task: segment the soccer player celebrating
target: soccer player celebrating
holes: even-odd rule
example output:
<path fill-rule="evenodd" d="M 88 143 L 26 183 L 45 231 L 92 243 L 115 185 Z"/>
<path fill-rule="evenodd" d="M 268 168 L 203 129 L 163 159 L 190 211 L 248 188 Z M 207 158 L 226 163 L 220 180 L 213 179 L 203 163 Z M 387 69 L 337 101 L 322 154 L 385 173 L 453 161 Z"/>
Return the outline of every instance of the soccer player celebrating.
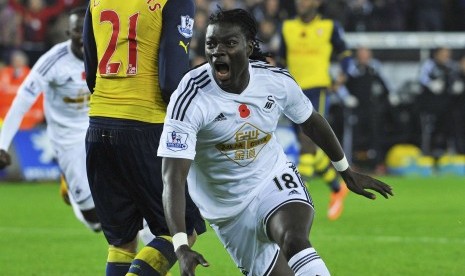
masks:
<path fill-rule="evenodd" d="M 102 224 L 102 229 L 109 244 L 106 272 L 107 276 L 130 275 L 165 275 L 176 260 L 164 215 L 162 201 L 161 159 L 156 154 L 166 112 L 167 102 L 184 74 L 189 69 L 188 49 L 193 29 L 194 5 L 193 0 L 143 1 L 112 1 L 90 0 L 84 28 L 85 61 L 88 87 L 93 93 L 90 104 L 90 123 L 86 139 L 88 179 L 98 215 Z M 197 208 L 187 194 L 183 194 L 183 201 L 187 196 L 186 217 L 187 231 L 192 237 L 205 231 L 205 224 Z M 144 217 L 152 233 L 158 237 L 137 253 L 137 233 L 141 226 Z"/>
<path fill-rule="evenodd" d="M 15 134 L 18 130 L 22 119 L 41 93 L 44 93 L 44 108 L 47 125 L 47 133 L 53 145 L 57 158 L 58 164 L 67 182 L 69 199 L 76 217 L 89 228 L 95 231 L 100 231 L 101 227 L 95 211 L 94 203 L 91 194 L 86 176 L 85 154 L 85 145 L 84 141 L 88 124 L 88 104 L 90 93 L 86 85 L 83 60 L 82 37 L 82 30 L 86 8 L 76 8 L 70 12 L 69 21 L 69 31 L 70 39 L 56 45 L 42 56 L 36 63 L 20 87 L 13 103 L 5 118 L 0 136 L 0 169 L 10 164 L 10 157 L 7 151 Z"/>
<path fill-rule="evenodd" d="M 392 194 L 390 186 L 366 175 L 357 173 L 350 168 L 343 151 L 329 124 L 313 107 L 310 101 L 287 71 L 267 64 L 258 46 L 256 21 L 243 9 L 221 10 L 211 16 L 207 29 L 205 50 L 208 63 L 190 71 L 184 77 L 171 98 L 157 155 L 164 157 L 162 166 L 164 185 L 163 202 L 175 249 L 180 265 L 182 275 L 193 275 L 196 265 L 208 266 L 207 260 L 187 246 L 184 221 L 184 195 L 186 177 L 190 195 L 217 234 L 237 265 L 245 275 L 329 275 L 328 270 L 308 239 L 314 215 L 313 203 L 295 165 L 287 161 L 286 157 L 274 134 L 279 117 L 283 114 L 302 127 L 303 131 L 323 149 L 352 191 L 370 199 L 375 199 L 375 195 L 365 189 L 372 189 L 387 198 Z"/>

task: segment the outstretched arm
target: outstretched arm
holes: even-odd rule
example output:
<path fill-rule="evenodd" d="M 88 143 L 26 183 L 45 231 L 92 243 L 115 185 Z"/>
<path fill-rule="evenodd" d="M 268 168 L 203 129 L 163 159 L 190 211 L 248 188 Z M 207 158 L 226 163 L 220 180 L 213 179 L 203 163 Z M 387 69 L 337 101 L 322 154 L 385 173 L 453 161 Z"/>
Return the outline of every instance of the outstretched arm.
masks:
<path fill-rule="evenodd" d="M 352 170 L 345 161 L 345 155 L 339 142 L 328 122 L 317 112 L 312 112 L 311 116 L 303 123 L 301 125 L 303 132 L 310 138 L 325 152 L 335 165 L 341 167 L 337 169 L 346 183 L 347 187 L 353 192 L 371 199 L 375 199 L 377 197 L 372 193 L 365 190 L 370 189 L 376 191 L 388 199 L 388 195 L 393 195 L 392 188 L 388 185 L 378 180 L 366 175 L 358 173 Z"/>
<path fill-rule="evenodd" d="M 25 113 L 29 110 L 36 100 L 36 96 L 30 96 L 23 93 L 18 93 L 15 98 L 10 108 L 5 117 L 1 131 L 0 136 L 0 149 L 7 151 L 13 139 L 19 128 Z"/>
<path fill-rule="evenodd" d="M 8 150 L 13 139 L 19 129 L 24 116 L 34 103 L 45 88 L 43 82 L 43 77 L 37 74 L 36 72 L 40 66 L 42 60 L 39 60 L 19 88 L 14 100 L 4 119 L 0 134 L 0 170 L 11 164 L 11 159 L 8 153 Z"/>
<path fill-rule="evenodd" d="M 190 249 L 187 243 L 186 229 L 185 224 L 185 189 L 187 176 L 192 161 L 188 159 L 164 157 L 162 163 L 162 174 L 164 186 L 163 193 L 163 203 L 166 220 L 171 234 L 173 237 L 173 243 L 180 267 L 181 275 L 194 275 L 195 268 L 199 263 L 203 266 L 208 266 L 207 261 L 198 253 Z M 184 242 L 178 240 L 185 236 Z"/>

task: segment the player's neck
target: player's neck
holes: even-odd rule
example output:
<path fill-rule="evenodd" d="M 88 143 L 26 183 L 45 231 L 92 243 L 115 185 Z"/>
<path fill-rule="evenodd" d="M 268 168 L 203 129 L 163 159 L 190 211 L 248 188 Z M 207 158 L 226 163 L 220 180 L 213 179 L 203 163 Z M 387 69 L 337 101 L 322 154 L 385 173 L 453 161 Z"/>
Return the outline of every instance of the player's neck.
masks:
<path fill-rule="evenodd" d="M 308 12 L 310 13 L 300 15 L 300 17 L 301 21 L 305 23 L 309 23 L 314 19 L 315 19 L 318 13 L 316 12 L 318 11 L 311 11 L 313 12 Z"/>
<path fill-rule="evenodd" d="M 79 59 L 82 60 L 84 60 L 84 57 L 82 52 L 80 48 L 81 47 L 74 47 L 72 44 L 71 49 L 71 50 L 74 56 Z"/>

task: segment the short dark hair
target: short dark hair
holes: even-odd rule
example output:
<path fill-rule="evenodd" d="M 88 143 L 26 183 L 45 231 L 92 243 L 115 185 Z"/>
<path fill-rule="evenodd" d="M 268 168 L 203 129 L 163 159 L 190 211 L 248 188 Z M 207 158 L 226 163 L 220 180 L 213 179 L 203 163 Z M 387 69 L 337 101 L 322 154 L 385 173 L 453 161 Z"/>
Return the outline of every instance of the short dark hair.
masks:
<path fill-rule="evenodd" d="M 253 50 L 252 54 L 249 58 L 258 60 L 265 61 L 269 54 L 263 53 L 260 48 L 260 41 L 257 37 L 258 29 L 257 23 L 254 17 L 250 13 L 243 9 L 239 9 L 223 10 L 218 6 L 218 11 L 210 15 L 209 20 L 209 25 L 220 23 L 229 23 L 240 26 L 241 29 L 245 35 L 246 39 L 252 41 L 253 45 Z"/>

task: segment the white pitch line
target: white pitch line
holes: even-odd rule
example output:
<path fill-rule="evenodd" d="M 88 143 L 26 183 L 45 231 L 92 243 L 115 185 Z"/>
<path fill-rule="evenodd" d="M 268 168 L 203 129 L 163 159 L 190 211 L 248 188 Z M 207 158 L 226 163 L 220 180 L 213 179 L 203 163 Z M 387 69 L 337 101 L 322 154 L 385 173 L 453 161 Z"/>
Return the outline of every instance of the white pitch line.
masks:
<path fill-rule="evenodd" d="M 318 239 L 333 240 L 338 240 L 342 241 L 346 240 L 355 241 L 371 241 L 383 243 L 423 243 L 446 244 L 460 244 L 465 245 L 465 238 L 436 237 L 432 237 L 422 236 L 417 237 L 401 236 L 362 236 L 337 234 L 333 236 L 327 235 L 319 235 L 314 238 Z"/>
<path fill-rule="evenodd" d="M 355 241 L 369 241 L 383 243 L 412 243 L 435 244 L 456 244 L 465 245 L 465 238 L 438 237 L 418 236 L 413 237 L 409 236 L 375 236 L 353 235 L 346 235 L 342 234 L 332 235 L 323 235 L 319 234 L 314 236 L 314 239 L 322 240 Z M 78 235 L 87 235 L 90 233 L 84 229 L 61 228 L 57 227 L 38 227 L 34 228 L 24 227 L 10 227 L 0 226 L 0 235 L 7 234 L 54 234 L 71 235 L 69 234 Z"/>

